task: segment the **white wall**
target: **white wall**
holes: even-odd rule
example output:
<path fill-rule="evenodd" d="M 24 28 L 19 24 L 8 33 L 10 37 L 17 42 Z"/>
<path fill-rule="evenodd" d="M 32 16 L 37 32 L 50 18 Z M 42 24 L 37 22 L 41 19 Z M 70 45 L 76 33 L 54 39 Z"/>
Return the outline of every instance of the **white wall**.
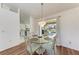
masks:
<path fill-rule="evenodd" d="M 51 18 L 61 16 L 58 21 L 59 21 L 59 24 L 60 28 L 59 26 L 60 30 L 60 38 L 58 38 L 62 41 L 60 42 L 62 46 L 63 44 L 63 46 L 77 50 L 79 50 L 79 7 L 75 8 L 59 13 L 48 17 L 53 17 Z M 58 31 L 58 33 L 59 33 L 59 32 Z"/>
<path fill-rule="evenodd" d="M 37 19 L 35 19 L 32 17 L 30 17 L 30 33 L 33 34 L 39 34 L 38 31 L 39 26 L 38 23 Z"/>
<path fill-rule="evenodd" d="M 0 4 L 0 9 L 1 7 L 1 2 Z"/>
<path fill-rule="evenodd" d="M 21 10 L 20 15 L 20 23 L 23 24 L 30 24 L 30 16 L 27 16 L 24 12 L 23 14 Z"/>
<path fill-rule="evenodd" d="M 18 13 L 11 12 L 11 11 L 0 8 L 0 51 L 10 48 L 19 44 L 23 41 L 20 40 L 20 34 L 19 36 L 20 32 L 20 21 Z"/>
<path fill-rule="evenodd" d="M 61 25 L 60 23 L 61 29 L 61 36 L 62 44 L 65 46 L 75 49 L 79 50 L 79 45 L 78 47 L 79 43 L 79 39 L 78 41 L 79 37 L 79 8 L 75 8 L 75 9 L 70 10 L 62 14 L 61 19 L 60 17 L 61 21 Z M 71 43 L 72 44 L 69 43 L 70 41 Z"/>
<path fill-rule="evenodd" d="M 40 35 L 40 27 L 38 23 L 38 19 L 34 19 L 34 33 L 38 35 Z"/>

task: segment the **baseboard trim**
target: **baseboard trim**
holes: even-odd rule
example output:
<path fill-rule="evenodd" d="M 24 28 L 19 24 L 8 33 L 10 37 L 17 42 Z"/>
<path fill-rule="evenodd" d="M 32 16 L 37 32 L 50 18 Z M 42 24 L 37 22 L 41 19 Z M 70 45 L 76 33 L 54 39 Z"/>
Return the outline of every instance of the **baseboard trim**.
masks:
<path fill-rule="evenodd" d="M 18 46 L 24 43 L 25 42 L 21 42 L 17 44 L 8 48 L 1 50 L 0 52 L 6 51 L 7 50 Z"/>
<path fill-rule="evenodd" d="M 24 46 L 26 46 L 25 43 L 20 43 L 20 44 L 10 48 L 0 52 L 0 55 L 27 55 L 26 47 Z"/>

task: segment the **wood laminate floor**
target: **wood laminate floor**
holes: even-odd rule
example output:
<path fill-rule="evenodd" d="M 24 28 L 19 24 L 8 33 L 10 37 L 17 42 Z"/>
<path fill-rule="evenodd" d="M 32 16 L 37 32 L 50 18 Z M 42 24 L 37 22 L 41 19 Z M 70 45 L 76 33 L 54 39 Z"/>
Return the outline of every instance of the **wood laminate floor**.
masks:
<path fill-rule="evenodd" d="M 29 55 L 26 49 L 26 47 L 25 43 L 23 43 L 21 44 L 16 46 L 9 49 L 3 50 L 5 51 L 0 52 L 0 55 Z M 79 55 L 79 51 L 78 51 L 64 47 L 60 46 L 57 46 L 57 51 L 59 54 L 60 55 Z M 38 55 L 36 53 L 33 55 Z"/>
<path fill-rule="evenodd" d="M 0 52 L 0 55 L 27 55 L 26 48 L 25 47 L 25 43 L 23 43 L 21 44 L 16 46 L 9 49 L 3 50 L 5 51 Z"/>
<path fill-rule="evenodd" d="M 58 51 L 60 55 L 79 55 L 79 51 L 72 49 L 65 47 L 61 46 L 57 46 L 57 51 Z"/>

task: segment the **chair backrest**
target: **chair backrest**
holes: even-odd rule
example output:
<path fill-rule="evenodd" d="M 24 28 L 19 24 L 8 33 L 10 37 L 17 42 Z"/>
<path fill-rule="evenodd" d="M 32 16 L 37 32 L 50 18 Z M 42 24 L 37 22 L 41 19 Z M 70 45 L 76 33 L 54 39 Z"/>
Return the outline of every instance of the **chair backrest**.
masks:
<path fill-rule="evenodd" d="M 35 41 L 39 39 L 35 36 L 34 37 L 32 36 L 30 37 L 26 37 L 28 38 L 24 41 L 26 41 L 26 45 L 27 47 L 26 48 L 30 54 L 34 54 L 32 52 L 32 41 Z"/>

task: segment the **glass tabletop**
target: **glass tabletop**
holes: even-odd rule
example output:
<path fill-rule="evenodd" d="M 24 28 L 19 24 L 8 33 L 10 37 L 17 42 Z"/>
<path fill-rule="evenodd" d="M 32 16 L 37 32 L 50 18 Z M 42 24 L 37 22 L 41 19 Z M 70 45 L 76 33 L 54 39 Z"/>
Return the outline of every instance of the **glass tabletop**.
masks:
<path fill-rule="evenodd" d="M 34 41 L 32 41 L 32 43 L 43 44 L 50 42 L 48 41 L 43 38 L 38 38 L 38 40 Z"/>

